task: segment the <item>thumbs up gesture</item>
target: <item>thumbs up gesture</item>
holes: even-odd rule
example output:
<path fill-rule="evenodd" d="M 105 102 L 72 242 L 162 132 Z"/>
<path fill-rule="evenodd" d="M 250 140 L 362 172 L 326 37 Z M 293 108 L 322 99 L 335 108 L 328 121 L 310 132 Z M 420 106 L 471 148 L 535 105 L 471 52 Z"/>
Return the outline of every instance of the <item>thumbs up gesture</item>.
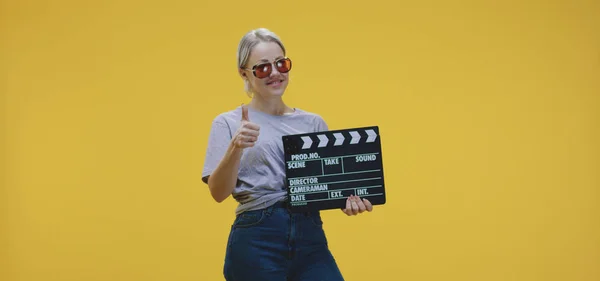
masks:
<path fill-rule="evenodd" d="M 242 148 L 253 147 L 258 138 L 259 134 L 260 127 L 256 124 L 251 122 L 248 115 L 248 110 L 247 106 L 242 105 L 242 112 L 241 125 L 238 129 L 233 137 L 233 143 L 235 147 Z"/>

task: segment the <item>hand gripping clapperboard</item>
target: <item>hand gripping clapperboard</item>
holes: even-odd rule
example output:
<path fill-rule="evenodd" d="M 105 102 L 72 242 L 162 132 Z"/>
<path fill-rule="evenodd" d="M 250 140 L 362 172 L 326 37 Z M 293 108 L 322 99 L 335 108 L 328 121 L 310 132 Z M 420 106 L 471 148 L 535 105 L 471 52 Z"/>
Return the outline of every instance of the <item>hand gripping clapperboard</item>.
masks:
<path fill-rule="evenodd" d="M 345 208 L 347 198 L 351 195 L 356 195 L 362 198 L 366 198 L 374 205 L 385 204 L 386 200 L 382 161 L 381 143 L 378 126 L 365 127 L 282 136 L 284 149 L 286 172 L 286 187 L 292 212 L 301 212 Z"/>

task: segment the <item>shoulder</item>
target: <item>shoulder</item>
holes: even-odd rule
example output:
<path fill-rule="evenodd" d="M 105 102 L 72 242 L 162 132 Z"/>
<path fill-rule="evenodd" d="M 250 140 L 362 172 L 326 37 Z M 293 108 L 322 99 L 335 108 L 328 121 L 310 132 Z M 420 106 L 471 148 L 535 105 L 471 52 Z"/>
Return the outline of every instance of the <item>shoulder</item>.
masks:
<path fill-rule="evenodd" d="M 227 136 L 232 137 L 234 131 L 239 125 L 241 118 L 241 110 L 233 109 L 216 114 L 212 119 L 210 123 L 210 127 L 211 135 Z"/>
<path fill-rule="evenodd" d="M 295 108 L 296 112 L 296 116 L 297 116 L 304 119 L 309 120 L 316 122 L 325 122 L 324 118 L 318 113 L 310 111 L 305 110 L 300 108 Z"/>
<path fill-rule="evenodd" d="M 241 120 L 241 107 L 238 106 L 238 107 L 219 113 L 213 117 L 212 121 L 213 123 L 214 124 L 231 125 L 240 120 Z"/>
<path fill-rule="evenodd" d="M 295 107 L 296 114 L 299 116 L 305 117 L 306 118 L 319 119 L 323 120 L 322 116 L 320 114 L 313 111 L 306 110 L 301 108 Z"/>
<path fill-rule="evenodd" d="M 328 130 L 328 126 L 327 123 L 320 113 L 313 112 L 298 108 L 295 108 L 297 112 L 297 115 L 314 125 L 315 131 L 324 131 Z"/>

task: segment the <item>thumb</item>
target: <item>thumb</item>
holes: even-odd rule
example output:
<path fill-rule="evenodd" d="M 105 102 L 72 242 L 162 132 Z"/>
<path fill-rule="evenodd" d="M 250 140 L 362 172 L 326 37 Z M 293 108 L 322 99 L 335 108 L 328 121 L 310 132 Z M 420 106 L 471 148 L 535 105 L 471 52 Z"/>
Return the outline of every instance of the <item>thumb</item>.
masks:
<path fill-rule="evenodd" d="M 250 121 L 248 115 L 248 110 L 247 106 L 246 106 L 242 104 L 242 121 Z"/>

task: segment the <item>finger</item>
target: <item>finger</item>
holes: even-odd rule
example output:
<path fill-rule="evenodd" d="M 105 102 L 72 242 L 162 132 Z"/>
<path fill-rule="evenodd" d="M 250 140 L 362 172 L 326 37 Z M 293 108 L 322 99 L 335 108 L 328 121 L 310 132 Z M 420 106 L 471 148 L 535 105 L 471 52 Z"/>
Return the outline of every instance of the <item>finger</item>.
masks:
<path fill-rule="evenodd" d="M 260 130 L 260 126 L 258 124 L 250 122 L 243 124 L 244 128 L 251 130 L 258 131 Z"/>
<path fill-rule="evenodd" d="M 354 201 L 355 197 L 353 196 L 351 204 L 352 208 L 352 213 L 353 215 L 357 215 L 359 211 L 359 209 L 358 204 Z"/>
<path fill-rule="evenodd" d="M 340 208 L 340 209 L 344 214 L 349 215 L 347 213 L 347 209 L 345 208 Z"/>
<path fill-rule="evenodd" d="M 248 140 L 244 139 L 245 138 L 241 136 L 236 139 L 236 144 L 237 146 L 243 148 L 252 147 L 256 144 L 254 143 L 256 142 Z"/>
<path fill-rule="evenodd" d="M 346 204 L 346 208 L 344 209 L 344 213 L 346 213 L 349 217 L 351 214 L 351 198 L 349 198 L 351 197 L 347 198 Z"/>
<path fill-rule="evenodd" d="M 259 131 L 247 128 L 243 128 L 241 131 L 241 134 L 247 136 L 258 137 L 259 135 Z M 250 124 L 249 122 L 248 124 Z"/>
<path fill-rule="evenodd" d="M 358 215 L 359 213 L 359 209 L 356 202 L 353 202 L 351 203 L 352 207 L 351 213 L 354 215 Z"/>
<path fill-rule="evenodd" d="M 243 148 L 247 148 L 252 147 L 255 145 L 255 142 L 243 141 L 242 141 L 240 146 Z"/>
<path fill-rule="evenodd" d="M 247 106 L 246 106 L 242 104 L 242 121 L 250 121 L 248 115 L 248 110 Z"/>
<path fill-rule="evenodd" d="M 371 202 L 368 199 L 364 198 L 363 201 L 367 211 L 371 212 L 373 210 L 373 206 Z"/>
<path fill-rule="evenodd" d="M 256 136 L 248 135 L 240 135 L 240 138 L 245 142 L 252 143 L 256 142 L 257 138 Z"/>
<path fill-rule="evenodd" d="M 358 206 L 359 210 L 359 213 L 363 213 L 366 209 L 366 207 L 362 200 L 361 200 L 359 196 L 356 197 L 356 202 Z"/>

